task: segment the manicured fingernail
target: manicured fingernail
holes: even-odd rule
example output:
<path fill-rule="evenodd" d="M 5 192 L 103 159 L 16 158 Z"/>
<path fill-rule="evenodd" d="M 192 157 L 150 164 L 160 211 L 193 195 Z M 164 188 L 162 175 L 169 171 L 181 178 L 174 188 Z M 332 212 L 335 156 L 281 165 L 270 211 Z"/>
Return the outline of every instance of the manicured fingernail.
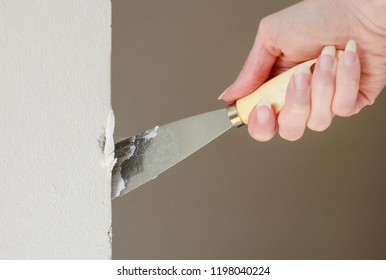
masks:
<path fill-rule="evenodd" d="M 319 65 L 320 65 L 320 69 L 324 71 L 329 71 L 333 68 L 335 61 L 335 50 L 336 52 L 335 46 L 325 46 L 322 51 L 321 53 Z"/>
<path fill-rule="evenodd" d="M 356 42 L 353 40 L 349 40 L 346 45 L 344 55 L 344 64 L 348 66 L 355 64 L 356 60 L 356 50 L 357 52 Z"/>
<path fill-rule="evenodd" d="M 310 76 L 311 72 L 309 66 L 305 64 L 300 64 L 296 69 L 294 75 L 294 77 L 295 87 L 302 90 L 306 89 L 309 86 L 310 82 Z"/>
<path fill-rule="evenodd" d="M 222 100 L 222 99 L 229 90 L 232 85 L 229 86 L 229 87 L 224 90 L 222 94 L 218 97 L 218 100 Z"/>
<path fill-rule="evenodd" d="M 271 110 L 271 103 L 266 97 L 262 97 L 256 106 L 256 113 L 258 122 L 265 122 L 270 118 Z"/>

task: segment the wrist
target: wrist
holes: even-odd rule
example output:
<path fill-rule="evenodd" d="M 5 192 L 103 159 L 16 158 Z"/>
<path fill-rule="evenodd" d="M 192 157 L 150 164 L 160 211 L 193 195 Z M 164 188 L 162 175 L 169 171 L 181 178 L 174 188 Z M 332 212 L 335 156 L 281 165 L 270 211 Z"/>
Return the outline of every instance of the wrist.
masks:
<path fill-rule="evenodd" d="M 351 8 L 361 22 L 368 28 L 374 32 L 378 33 L 378 34 L 386 36 L 386 0 L 343 0 L 349 8 Z"/>

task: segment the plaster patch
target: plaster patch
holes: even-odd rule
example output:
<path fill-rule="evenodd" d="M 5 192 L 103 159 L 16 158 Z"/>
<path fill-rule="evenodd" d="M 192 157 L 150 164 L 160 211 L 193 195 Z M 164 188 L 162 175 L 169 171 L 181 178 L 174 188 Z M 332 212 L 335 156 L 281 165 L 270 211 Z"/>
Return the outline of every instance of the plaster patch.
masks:
<path fill-rule="evenodd" d="M 110 243 L 112 243 L 113 234 L 112 231 L 112 226 L 111 226 L 108 232 L 108 235 Z"/>
<path fill-rule="evenodd" d="M 143 168 L 143 158 L 144 152 L 150 143 L 153 138 L 157 136 L 159 126 L 155 127 L 135 136 L 121 140 L 115 145 L 115 149 L 117 156 L 116 160 L 117 160 L 112 172 L 112 199 L 124 194 L 126 190 L 126 186 L 129 181 L 132 174 L 137 174 L 139 169 Z"/>
<path fill-rule="evenodd" d="M 110 172 L 112 171 L 114 166 L 117 161 L 114 150 L 115 148 L 113 136 L 115 123 L 115 119 L 114 114 L 112 109 L 110 109 L 107 119 L 105 129 L 104 135 L 102 135 L 98 141 L 102 149 L 104 156 L 104 165 Z"/>

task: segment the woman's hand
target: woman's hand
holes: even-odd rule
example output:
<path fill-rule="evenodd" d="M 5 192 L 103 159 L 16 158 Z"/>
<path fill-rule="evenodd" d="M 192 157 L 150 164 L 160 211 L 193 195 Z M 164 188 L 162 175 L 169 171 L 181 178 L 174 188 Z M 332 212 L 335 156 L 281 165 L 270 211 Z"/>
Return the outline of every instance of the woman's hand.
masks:
<path fill-rule="evenodd" d="M 306 127 L 315 131 L 322 131 L 328 128 L 334 116 L 350 116 L 358 112 L 365 106 L 373 103 L 385 85 L 386 81 L 386 18 L 378 15 L 386 10 L 386 1 L 373 0 L 365 1 L 331 0 L 309 0 L 300 3 L 265 18 L 261 21 L 254 45 L 238 78 L 220 97 L 225 101 L 232 102 L 252 92 L 269 78 L 275 76 L 301 62 L 318 57 L 313 73 L 306 67 L 299 67 L 291 79 L 287 89 L 285 105 L 278 116 L 266 99 L 262 99 L 250 115 L 248 129 L 251 136 L 260 141 L 271 140 L 277 129 L 283 138 L 292 141 L 299 139 L 303 134 Z M 345 49 L 339 60 L 335 58 L 335 49 Z"/>

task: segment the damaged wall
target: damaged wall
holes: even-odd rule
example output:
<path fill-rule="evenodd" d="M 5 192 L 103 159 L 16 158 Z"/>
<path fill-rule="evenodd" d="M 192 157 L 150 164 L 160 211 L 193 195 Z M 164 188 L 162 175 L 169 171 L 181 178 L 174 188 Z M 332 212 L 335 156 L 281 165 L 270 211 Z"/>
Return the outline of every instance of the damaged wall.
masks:
<path fill-rule="evenodd" d="M 110 108 L 111 4 L 109 0 L 93 0 L 81 1 L 75 0 L 47 1 L 41 0 L 21 1 L 9 0 L 0 2 L 0 181 L 0 259 L 111 259 L 111 245 L 109 237 L 111 222 L 111 183 L 110 172 L 98 141 L 105 128 Z"/>

